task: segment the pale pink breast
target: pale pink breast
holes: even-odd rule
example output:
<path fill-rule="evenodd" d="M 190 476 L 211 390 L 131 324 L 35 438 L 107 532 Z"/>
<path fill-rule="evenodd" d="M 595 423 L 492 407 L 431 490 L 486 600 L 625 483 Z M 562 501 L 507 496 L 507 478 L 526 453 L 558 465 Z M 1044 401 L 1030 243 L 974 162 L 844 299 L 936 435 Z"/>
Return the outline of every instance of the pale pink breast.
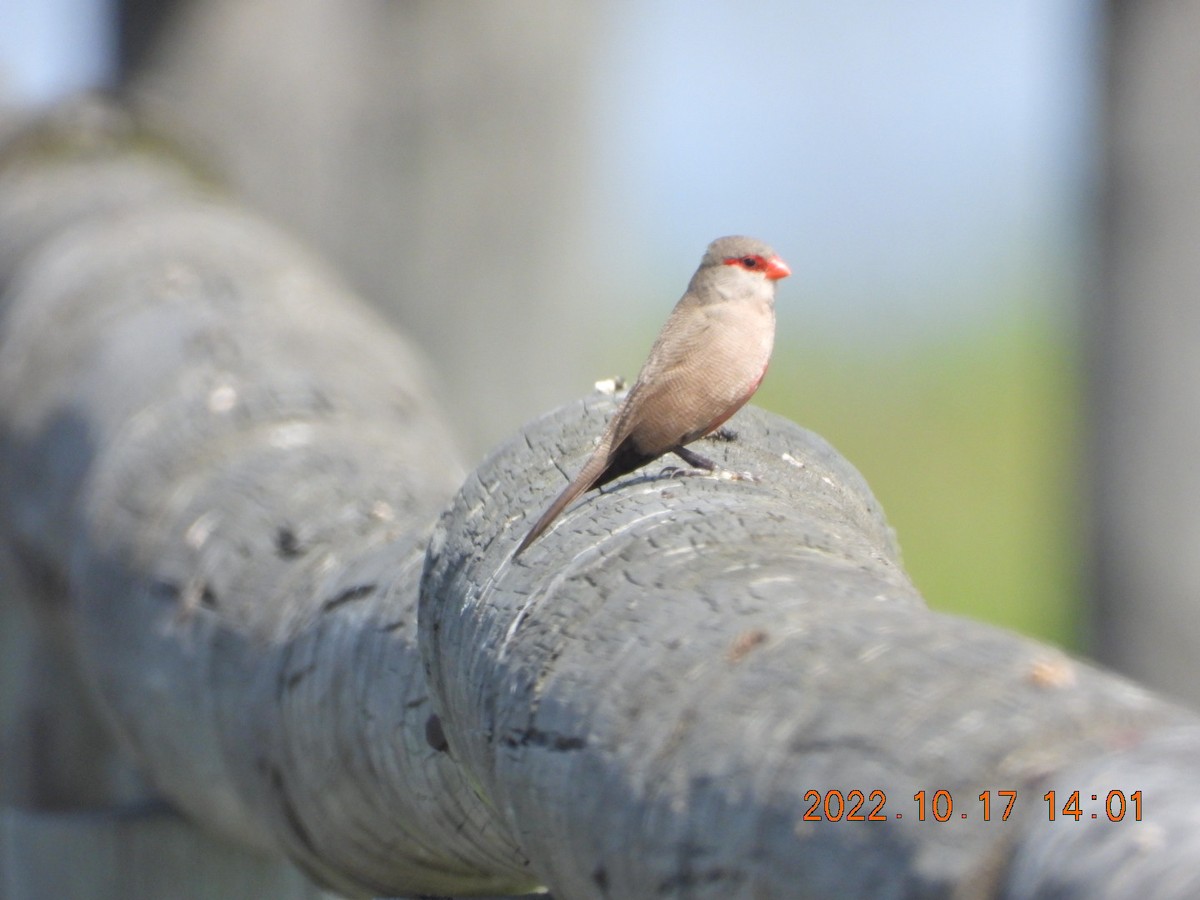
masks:
<path fill-rule="evenodd" d="M 708 361 L 712 388 L 710 413 L 707 426 L 698 434 L 707 434 L 717 429 L 750 399 L 757 390 L 766 374 L 773 346 L 774 332 L 774 311 L 767 307 L 753 314 L 743 309 L 727 323 L 728 327 L 715 343 L 712 359 Z"/>

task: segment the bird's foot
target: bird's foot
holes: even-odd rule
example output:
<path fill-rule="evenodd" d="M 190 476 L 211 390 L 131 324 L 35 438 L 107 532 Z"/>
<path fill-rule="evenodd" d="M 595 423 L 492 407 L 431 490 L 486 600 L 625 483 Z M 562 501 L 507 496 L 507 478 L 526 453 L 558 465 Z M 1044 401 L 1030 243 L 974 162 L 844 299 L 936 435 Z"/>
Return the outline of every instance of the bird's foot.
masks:
<path fill-rule="evenodd" d="M 696 476 L 711 475 L 711 471 L 702 469 L 688 468 L 673 465 L 669 465 L 661 469 L 658 476 L 672 479 Z"/>
<path fill-rule="evenodd" d="M 733 481 L 743 481 L 751 483 L 760 483 L 762 478 L 750 472 L 737 472 L 723 469 L 719 469 L 712 473 L 717 479 Z"/>
<path fill-rule="evenodd" d="M 711 460 L 683 446 L 678 446 L 672 451 L 689 465 L 693 467 L 693 471 L 686 471 L 681 474 L 706 474 L 722 480 L 757 482 L 761 480 L 758 476 L 748 472 L 736 472 L 723 469 Z M 666 468 L 675 472 L 681 471 L 672 466 Z M 736 433 L 730 432 L 734 438 L 721 438 L 727 440 L 736 438 Z"/>
<path fill-rule="evenodd" d="M 691 468 L 669 465 L 660 470 L 659 477 L 672 479 L 703 476 L 726 481 L 742 481 L 750 483 L 758 483 L 762 481 L 761 477 L 749 472 L 739 472 L 716 467 L 712 469 Z"/>

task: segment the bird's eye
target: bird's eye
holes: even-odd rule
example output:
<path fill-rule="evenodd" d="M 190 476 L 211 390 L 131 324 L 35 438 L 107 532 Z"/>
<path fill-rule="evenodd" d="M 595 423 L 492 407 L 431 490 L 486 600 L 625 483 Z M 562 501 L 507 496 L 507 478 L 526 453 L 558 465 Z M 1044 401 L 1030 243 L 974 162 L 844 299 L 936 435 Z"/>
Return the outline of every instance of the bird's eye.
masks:
<path fill-rule="evenodd" d="M 756 257 L 749 256 L 742 258 L 741 262 L 744 267 L 748 269 L 756 268 L 758 264 L 758 260 Z"/>

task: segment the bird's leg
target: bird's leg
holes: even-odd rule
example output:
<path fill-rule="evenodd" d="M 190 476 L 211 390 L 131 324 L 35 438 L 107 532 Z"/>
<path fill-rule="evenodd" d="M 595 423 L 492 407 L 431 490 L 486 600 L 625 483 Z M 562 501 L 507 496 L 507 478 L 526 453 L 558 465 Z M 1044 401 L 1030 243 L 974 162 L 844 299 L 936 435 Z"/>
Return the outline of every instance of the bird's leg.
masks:
<path fill-rule="evenodd" d="M 664 467 L 660 472 L 660 477 L 678 478 L 702 474 L 709 474 L 719 470 L 717 465 L 711 460 L 680 445 L 670 450 L 691 467 L 690 469 L 671 465 Z"/>
<path fill-rule="evenodd" d="M 717 469 L 717 465 L 711 460 L 693 451 L 682 445 L 673 448 L 672 452 L 693 468 L 702 470 L 706 472 L 712 472 Z"/>
<path fill-rule="evenodd" d="M 721 479 L 757 482 L 761 479 L 750 472 L 734 472 L 720 468 L 711 460 L 683 446 L 672 448 L 674 453 L 695 469 L 710 473 Z"/>

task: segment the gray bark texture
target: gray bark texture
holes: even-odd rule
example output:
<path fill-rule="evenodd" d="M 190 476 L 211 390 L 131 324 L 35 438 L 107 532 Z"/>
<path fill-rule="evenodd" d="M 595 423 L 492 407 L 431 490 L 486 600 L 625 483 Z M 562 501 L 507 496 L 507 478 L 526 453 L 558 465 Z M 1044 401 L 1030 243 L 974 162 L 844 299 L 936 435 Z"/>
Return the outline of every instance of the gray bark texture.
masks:
<path fill-rule="evenodd" d="M 1200 817 L 1179 786 L 1200 780 L 1200 728 L 1194 717 L 1060 652 L 981 624 L 929 612 L 901 568 L 891 533 L 861 476 L 820 438 L 784 420 L 749 407 L 731 420 L 738 440 L 703 447 L 728 469 L 759 474 L 760 484 L 642 473 L 586 499 L 513 563 L 510 553 L 534 515 L 584 460 L 613 405 L 605 399 L 558 411 L 526 429 L 471 476 L 431 539 L 421 595 L 420 641 L 451 752 L 472 772 L 558 897 L 1190 897 L 1200 891 Z M 888 822 L 804 821 L 809 790 L 884 791 Z M 1102 807 L 1109 790 L 1140 791 L 1157 810 L 1143 822 L 1109 823 Z M 914 794 L 949 790 L 955 806 L 950 822 L 918 821 Z M 1049 819 L 1046 791 L 1082 791 L 1084 821 Z M 1018 791 L 1010 821 L 982 821 L 980 792 Z"/>
<path fill-rule="evenodd" d="M 160 793 L 190 817 L 246 850 L 285 854 L 316 879 L 349 896 L 516 892 L 545 883 L 557 898 L 1190 897 L 1200 895 L 1200 721 L 1127 681 L 995 628 L 929 612 L 902 569 L 893 535 L 860 475 L 816 435 L 752 407 L 730 421 L 737 437 L 701 447 L 728 470 L 754 472 L 760 482 L 663 475 L 653 466 L 586 496 L 515 563 L 510 554 L 530 523 L 583 461 L 614 402 L 600 394 L 534 421 L 465 478 L 412 350 L 295 243 L 200 185 L 114 109 L 86 104 L 8 140 L 0 157 L 0 545 L 38 615 L 124 747 Z M 809 798 L 836 789 L 887 821 L 850 821 Z M 1143 821 L 1108 822 L 1103 803 L 1110 791 L 1141 792 Z M 1081 791 L 1083 820 L 1049 816 L 1043 793 Z M 948 822 L 933 821 L 937 790 L 954 799 Z M 1007 822 L 999 790 L 1019 792 Z M 991 821 L 983 821 L 979 793 L 991 792 Z M 928 795 L 922 822 L 914 793 Z"/>
<path fill-rule="evenodd" d="M 1094 583 L 1094 651 L 1102 661 L 1200 708 L 1200 686 L 1195 663 L 1200 641 L 1200 466 L 1200 253 L 1200 56 L 1191 37 L 1200 32 L 1200 2 L 1144 3 L 1107 2 L 1107 61 L 1104 119 L 1103 219 L 1100 234 L 1097 289 L 1088 310 L 1090 417 L 1091 566 Z"/>
<path fill-rule="evenodd" d="M 502 892 L 532 884 L 522 856 L 454 763 L 425 738 L 430 702 L 416 647 L 415 603 L 426 530 L 464 473 L 413 351 L 296 243 L 200 186 L 116 110 L 87 103 L 15 137 L 4 149 L 0 185 L 3 304 L 0 308 L 0 534 L 18 575 L 76 662 L 105 716 L 156 787 L 186 813 L 249 848 L 285 854 L 320 881 L 348 894 Z"/>

